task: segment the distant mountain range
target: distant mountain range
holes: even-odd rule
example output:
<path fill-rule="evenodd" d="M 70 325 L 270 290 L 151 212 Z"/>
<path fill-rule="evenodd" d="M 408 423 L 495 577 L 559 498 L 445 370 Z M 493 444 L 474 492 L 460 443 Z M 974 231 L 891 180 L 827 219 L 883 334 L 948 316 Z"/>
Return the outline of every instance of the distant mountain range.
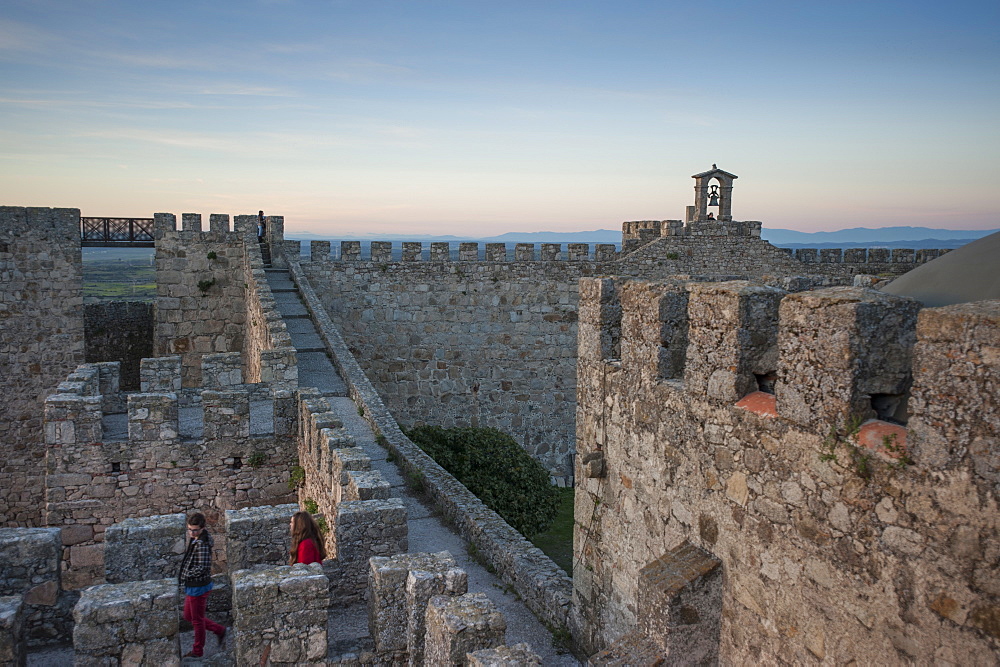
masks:
<path fill-rule="evenodd" d="M 926 248 L 956 248 L 1000 230 L 952 230 L 921 227 L 853 228 L 830 232 L 803 232 L 792 230 L 764 228 L 761 237 L 779 247 L 887 247 Z M 289 232 L 286 238 L 303 241 L 320 240 L 359 240 L 366 244 L 372 241 L 394 241 L 452 242 L 473 241 L 484 243 L 608 243 L 621 244 L 621 234 L 619 230 L 598 229 L 591 231 L 569 232 L 509 232 L 501 235 L 488 237 L 463 237 L 451 235 L 434 236 L 419 234 L 340 235 L 316 234 L 308 232 Z"/>

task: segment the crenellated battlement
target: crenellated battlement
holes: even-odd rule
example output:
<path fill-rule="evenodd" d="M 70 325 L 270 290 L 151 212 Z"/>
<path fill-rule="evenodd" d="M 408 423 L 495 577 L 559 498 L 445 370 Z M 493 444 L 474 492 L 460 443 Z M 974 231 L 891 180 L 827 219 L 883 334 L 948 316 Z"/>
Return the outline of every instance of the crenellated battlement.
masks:
<path fill-rule="evenodd" d="M 744 281 L 706 283 L 675 281 L 653 282 L 605 278 L 585 278 L 581 279 L 580 332 L 580 364 L 610 363 L 643 384 L 670 381 L 686 393 L 732 404 L 757 391 L 768 394 L 778 417 L 823 434 L 831 424 L 843 424 L 852 419 L 917 420 L 920 424 L 937 423 L 957 408 L 949 401 L 929 400 L 939 394 L 944 378 L 927 368 L 933 358 L 955 360 L 957 342 L 942 344 L 940 330 L 963 331 L 960 355 L 974 361 L 989 357 L 997 334 L 987 324 L 1000 321 L 1000 304 L 989 302 L 921 311 L 916 301 L 857 287 L 837 287 L 793 293 Z M 973 395 L 991 395 L 989 384 L 999 370 L 987 366 L 969 391 Z M 988 323 L 965 331 L 962 327 L 969 319 Z"/>
<path fill-rule="evenodd" d="M 618 259 L 618 252 L 614 244 L 568 243 L 564 252 L 560 243 L 543 243 L 538 245 L 531 243 L 519 243 L 510 251 L 505 243 L 491 243 L 463 242 L 459 243 L 439 242 L 404 242 L 400 244 L 389 241 L 371 241 L 368 257 L 362 257 L 362 243 L 358 241 L 341 241 L 337 255 L 331 255 L 331 241 L 309 241 L 310 260 L 316 262 L 369 262 L 384 263 L 397 261 L 406 262 L 520 262 L 559 261 L 578 262 L 585 261 L 606 262 Z M 301 258 L 302 249 L 300 241 L 284 241 L 283 248 L 286 256 L 297 261 Z"/>
<path fill-rule="evenodd" d="M 75 588 L 102 578 L 103 530 L 121 518 L 185 511 L 192 504 L 225 508 L 287 501 L 295 496 L 286 483 L 296 455 L 295 395 L 286 389 L 243 383 L 239 352 L 203 356 L 203 374 L 207 387 L 181 388 L 181 359 L 177 356 L 143 360 L 141 367 L 142 392 L 130 393 L 118 392 L 118 362 L 80 365 L 45 402 L 44 423 L 46 465 L 44 518 L 47 525 L 62 527 L 68 550 L 67 587 Z"/>
<path fill-rule="evenodd" d="M 998 637 L 989 620 L 996 611 L 991 580 L 995 559 L 983 551 L 998 539 L 1000 380 L 1000 300 L 921 310 L 915 301 L 858 287 L 836 287 L 792 293 L 746 281 L 702 283 L 585 277 L 580 283 L 577 437 L 577 513 L 575 601 L 594 649 L 641 624 L 635 614 L 644 569 L 686 541 L 719 558 L 726 574 L 717 613 L 722 623 L 720 654 L 734 663 L 780 655 L 832 661 L 915 659 L 946 647 L 949 662 L 975 663 L 995 654 Z M 774 639 L 750 642 L 736 627 L 763 638 L 767 627 L 780 628 Z M 871 605 L 873 588 L 880 587 L 879 605 Z M 780 630 L 805 627 L 804 636 Z"/>

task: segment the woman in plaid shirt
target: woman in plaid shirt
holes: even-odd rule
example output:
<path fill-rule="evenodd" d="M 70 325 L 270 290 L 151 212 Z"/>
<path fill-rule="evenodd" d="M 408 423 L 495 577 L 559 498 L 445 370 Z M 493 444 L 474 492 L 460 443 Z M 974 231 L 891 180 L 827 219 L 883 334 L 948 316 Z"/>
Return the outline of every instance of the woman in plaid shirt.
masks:
<path fill-rule="evenodd" d="M 219 647 L 223 646 L 226 633 L 226 628 L 206 618 L 205 611 L 208 593 L 212 590 L 211 569 L 212 538 L 205 527 L 206 521 L 203 513 L 195 512 L 187 516 L 187 527 L 189 543 L 179 571 L 179 581 L 185 588 L 186 595 L 183 616 L 194 626 L 194 642 L 192 650 L 184 657 L 202 657 L 204 648 L 206 627 L 217 636 Z"/>

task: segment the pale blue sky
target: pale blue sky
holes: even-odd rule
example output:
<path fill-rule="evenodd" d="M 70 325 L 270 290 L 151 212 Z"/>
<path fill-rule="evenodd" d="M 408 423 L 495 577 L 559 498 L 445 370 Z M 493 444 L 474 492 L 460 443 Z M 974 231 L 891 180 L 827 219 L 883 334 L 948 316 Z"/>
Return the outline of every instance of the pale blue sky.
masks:
<path fill-rule="evenodd" d="M 463 234 L 617 228 L 623 220 L 680 218 L 693 197 L 691 175 L 717 165 L 737 175 L 733 216 L 804 231 L 907 224 L 958 229 L 1000 228 L 1000 39 L 1000 2 L 985 2 L 610 2 L 229 1 L 153 3 L 106 1 L 5 0 L 0 7 L 0 204 L 80 207 L 84 215 L 150 216 L 155 211 L 284 214 L 290 231 Z"/>

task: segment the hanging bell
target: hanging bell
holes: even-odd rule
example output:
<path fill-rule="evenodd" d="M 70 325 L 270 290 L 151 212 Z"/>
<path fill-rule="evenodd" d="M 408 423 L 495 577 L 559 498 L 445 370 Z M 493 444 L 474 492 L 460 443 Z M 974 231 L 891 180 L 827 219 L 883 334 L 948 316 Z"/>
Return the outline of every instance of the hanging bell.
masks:
<path fill-rule="evenodd" d="M 718 186 L 713 185 L 709 194 L 709 199 L 708 206 L 719 206 Z"/>

